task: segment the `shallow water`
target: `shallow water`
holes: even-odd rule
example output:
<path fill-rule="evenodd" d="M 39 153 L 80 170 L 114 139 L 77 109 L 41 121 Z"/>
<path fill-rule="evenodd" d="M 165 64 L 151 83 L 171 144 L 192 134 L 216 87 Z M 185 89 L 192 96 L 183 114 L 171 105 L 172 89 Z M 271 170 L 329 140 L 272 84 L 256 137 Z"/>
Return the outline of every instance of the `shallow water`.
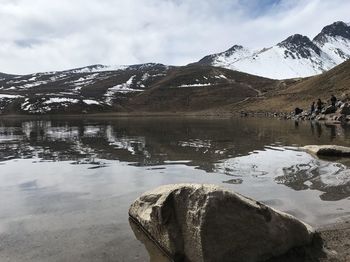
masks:
<path fill-rule="evenodd" d="M 163 184 L 190 182 L 217 184 L 263 202 L 294 215 L 315 226 L 319 226 L 337 221 L 350 216 L 350 162 L 345 159 L 336 159 L 321 160 L 299 150 L 299 146 L 311 144 L 336 144 L 350 146 L 350 129 L 346 127 L 294 122 L 263 119 L 206 120 L 200 119 L 154 119 L 92 119 L 88 120 L 58 119 L 47 121 L 13 119 L 0 121 L 0 261 L 148 261 L 149 256 L 144 246 L 136 238 L 129 224 L 127 211 L 130 204 L 143 192 Z"/>

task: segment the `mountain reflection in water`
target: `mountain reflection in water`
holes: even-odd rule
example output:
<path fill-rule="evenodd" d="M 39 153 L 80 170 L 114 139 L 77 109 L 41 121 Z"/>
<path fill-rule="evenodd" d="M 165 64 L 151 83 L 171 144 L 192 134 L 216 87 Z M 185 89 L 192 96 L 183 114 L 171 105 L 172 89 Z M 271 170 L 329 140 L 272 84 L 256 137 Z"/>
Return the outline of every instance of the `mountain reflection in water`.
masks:
<path fill-rule="evenodd" d="M 15 159 L 23 159 L 34 158 L 44 161 L 74 161 L 70 164 L 88 164 L 92 168 L 101 168 L 109 165 L 103 160 L 119 160 L 135 166 L 153 166 L 182 163 L 209 172 L 225 174 L 234 177 L 222 182 L 230 184 L 241 184 L 249 176 L 258 178 L 272 176 L 277 183 L 283 184 L 295 190 L 315 189 L 324 192 L 320 197 L 324 200 L 337 200 L 346 198 L 350 196 L 350 175 L 347 165 L 319 160 L 303 152 L 299 152 L 294 149 L 286 149 L 285 146 L 294 146 L 310 144 L 349 144 L 350 128 L 312 123 L 305 123 L 292 127 L 291 122 L 275 121 L 268 121 L 261 119 L 235 120 L 213 120 L 209 121 L 196 119 L 175 119 L 169 120 L 161 119 L 79 120 L 5 120 L 0 120 L 0 162 Z"/>

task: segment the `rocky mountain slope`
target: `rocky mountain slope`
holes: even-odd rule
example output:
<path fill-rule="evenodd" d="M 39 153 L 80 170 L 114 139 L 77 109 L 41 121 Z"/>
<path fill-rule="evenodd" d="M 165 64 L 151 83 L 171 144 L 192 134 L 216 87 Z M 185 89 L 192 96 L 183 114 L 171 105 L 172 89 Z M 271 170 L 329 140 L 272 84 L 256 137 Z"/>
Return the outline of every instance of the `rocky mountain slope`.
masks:
<path fill-rule="evenodd" d="M 20 76 L 11 76 L 0 79 L 0 113 L 40 114 L 53 113 L 81 113 L 115 111 L 120 110 L 123 104 L 130 96 L 145 90 L 154 83 L 165 76 L 170 69 L 170 67 L 160 64 L 143 64 L 124 67 L 109 67 L 101 65 L 97 65 L 64 71 L 40 73 Z"/>
<path fill-rule="evenodd" d="M 350 60 L 347 61 L 324 73 L 319 75 L 299 80 L 293 83 L 291 83 L 278 90 L 266 93 L 266 94 L 264 99 L 251 99 L 244 104 L 240 105 L 242 110 L 253 111 L 278 112 L 291 112 L 295 107 L 299 107 L 308 110 L 312 102 L 317 100 L 318 98 L 327 103 L 333 93 L 338 99 L 349 102 L 350 98 Z"/>
<path fill-rule="evenodd" d="M 276 86 L 276 81 L 226 69 L 197 65 L 181 67 L 172 67 L 159 64 L 144 64 L 125 67 L 109 67 L 98 65 L 64 71 L 43 73 L 20 76 L 10 76 L 0 80 L 0 114 L 61 114 L 84 113 L 115 112 L 141 112 L 145 111 L 158 112 L 185 112 L 211 108 L 229 104 L 260 95 Z"/>
<path fill-rule="evenodd" d="M 251 97 L 260 97 L 268 91 L 276 88 L 279 82 L 272 80 L 226 69 L 207 66 L 188 66 L 171 69 L 167 76 L 166 76 L 143 93 L 140 93 L 130 99 L 128 107 L 144 111 L 151 111 L 156 112 L 160 111 L 177 112 L 199 111 L 200 110 L 211 109 L 240 102 Z"/>
<path fill-rule="evenodd" d="M 15 77 L 15 75 L 13 75 L 2 73 L 0 71 L 0 81 L 10 78 Z"/>
<path fill-rule="evenodd" d="M 242 46 L 236 45 L 224 52 L 207 56 L 202 59 L 197 63 L 201 64 L 217 66 L 261 76 L 276 79 L 281 79 L 303 77 L 311 76 L 322 73 L 345 61 L 350 58 L 350 25 L 343 22 L 336 22 L 323 28 L 321 32 L 312 40 L 305 36 L 297 34 L 291 36 L 274 46 L 260 50 L 251 50 Z"/>

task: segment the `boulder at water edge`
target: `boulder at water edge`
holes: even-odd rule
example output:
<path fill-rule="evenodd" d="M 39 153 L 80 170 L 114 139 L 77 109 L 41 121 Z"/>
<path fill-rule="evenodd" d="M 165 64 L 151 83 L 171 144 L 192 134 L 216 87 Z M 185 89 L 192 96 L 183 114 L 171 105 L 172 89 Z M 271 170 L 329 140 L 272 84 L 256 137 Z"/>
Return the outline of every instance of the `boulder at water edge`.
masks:
<path fill-rule="evenodd" d="M 339 113 L 345 115 L 350 115 L 350 107 L 348 103 L 344 103 L 340 108 L 340 109 Z"/>
<path fill-rule="evenodd" d="M 305 146 L 302 148 L 308 152 L 309 152 L 318 156 L 340 157 L 350 157 L 350 147 L 339 146 L 335 145 L 307 145 L 309 146 Z"/>
<path fill-rule="evenodd" d="M 314 234 L 311 227 L 289 215 L 275 210 L 265 205 L 235 193 L 213 185 L 189 184 L 166 185 L 148 192 L 139 197 L 131 206 L 129 212 L 130 217 L 170 256 L 176 261 L 209 262 L 243 261 L 247 262 L 254 261 L 263 261 L 275 256 L 281 255 L 294 247 L 310 244 Z"/>

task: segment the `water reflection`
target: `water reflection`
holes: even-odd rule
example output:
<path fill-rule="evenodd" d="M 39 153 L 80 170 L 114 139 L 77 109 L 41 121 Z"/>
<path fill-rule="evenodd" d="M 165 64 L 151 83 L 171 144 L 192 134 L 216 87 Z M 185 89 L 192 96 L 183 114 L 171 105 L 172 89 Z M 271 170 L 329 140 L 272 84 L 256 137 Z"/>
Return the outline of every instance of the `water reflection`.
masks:
<path fill-rule="evenodd" d="M 324 200 L 335 200 L 349 197 L 349 172 L 346 165 L 336 164 L 315 159 L 305 153 L 284 150 L 283 146 L 291 145 L 322 144 L 349 144 L 350 129 L 346 127 L 323 125 L 314 122 L 298 124 L 280 121 L 267 121 L 263 119 L 233 120 L 217 120 L 207 121 L 203 120 L 183 119 L 151 119 L 147 120 L 139 119 L 97 120 L 65 120 L 34 121 L 22 120 L 0 120 L 0 161 L 6 161 L 12 159 L 21 159 L 36 158 L 42 161 L 72 161 L 72 165 L 89 165 L 90 169 L 107 167 L 107 163 L 101 159 L 123 161 L 135 166 L 152 166 L 183 163 L 205 171 L 219 173 L 235 177 L 222 182 L 229 184 L 243 184 L 245 177 L 249 176 L 257 178 L 273 174 L 277 183 L 283 184 L 295 190 L 317 189 L 325 193 L 320 197 Z"/>
<path fill-rule="evenodd" d="M 145 247 L 146 248 L 149 255 L 149 261 L 152 262 L 171 262 L 174 260 L 170 258 L 170 256 L 165 254 L 163 250 L 156 244 L 157 242 L 150 239 L 146 232 L 142 231 L 141 227 L 134 222 L 133 221 L 133 220 L 129 218 L 130 227 L 135 235 L 135 236 Z"/>
<path fill-rule="evenodd" d="M 320 195 L 320 199 L 327 201 L 334 201 L 344 199 L 350 197 L 350 170 L 345 166 L 339 163 L 332 163 L 321 161 L 310 160 L 310 162 L 305 164 L 299 164 L 283 169 L 284 175 L 275 178 L 276 182 L 284 184 L 296 190 L 315 189 L 325 193 Z"/>
<path fill-rule="evenodd" d="M 220 121 L 188 120 L 173 120 L 169 121 L 165 119 L 141 120 L 123 119 L 111 121 L 55 120 L 45 121 L 0 120 L 0 161 L 11 159 L 38 157 L 47 160 L 59 161 L 68 160 L 76 160 L 88 157 L 96 157 L 102 159 L 116 159 L 129 162 L 139 166 L 163 164 L 167 160 L 191 160 L 190 164 L 207 171 L 214 171 L 214 163 L 220 160 L 248 154 L 255 150 L 262 150 L 265 146 L 277 143 L 281 146 L 288 145 L 320 144 L 325 143 L 348 144 L 350 129 L 337 126 L 322 126 L 318 123 L 311 123 L 311 132 L 307 129 L 307 124 L 300 124 L 298 130 L 293 130 L 292 123 L 279 121 L 273 122 L 267 122 L 261 119 L 246 120 L 242 126 L 242 120 Z"/>

